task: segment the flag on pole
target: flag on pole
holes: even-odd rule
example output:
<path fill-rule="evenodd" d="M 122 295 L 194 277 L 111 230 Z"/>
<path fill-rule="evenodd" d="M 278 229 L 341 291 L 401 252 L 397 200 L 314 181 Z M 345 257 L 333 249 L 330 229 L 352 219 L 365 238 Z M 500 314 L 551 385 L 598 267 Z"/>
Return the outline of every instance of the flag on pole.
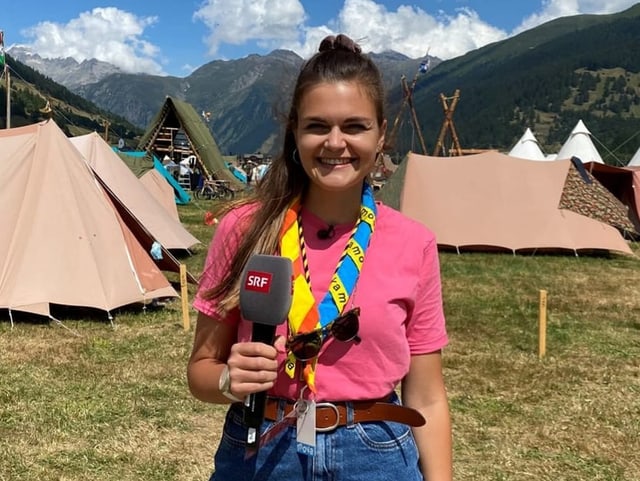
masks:
<path fill-rule="evenodd" d="M 429 68 L 430 64 L 430 58 L 427 57 L 424 61 L 421 62 L 419 68 L 419 72 L 423 74 L 427 72 Z"/>
<path fill-rule="evenodd" d="M 5 61 L 4 40 L 4 32 L 0 30 L 0 67 L 4 68 L 5 66 Z"/>
<path fill-rule="evenodd" d="M 428 69 L 429 69 L 430 65 L 431 58 L 429 57 L 430 47 L 429 47 L 423 59 L 420 64 L 418 69 L 419 73 L 423 74 L 427 73 Z"/>

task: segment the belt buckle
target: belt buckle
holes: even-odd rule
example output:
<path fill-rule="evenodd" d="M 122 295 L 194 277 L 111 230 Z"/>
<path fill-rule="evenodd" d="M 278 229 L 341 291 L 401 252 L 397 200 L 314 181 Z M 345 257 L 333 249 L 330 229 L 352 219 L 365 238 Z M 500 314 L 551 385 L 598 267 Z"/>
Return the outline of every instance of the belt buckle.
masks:
<path fill-rule="evenodd" d="M 335 429 L 339 426 L 340 422 L 340 414 L 338 409 L 336 405 L 332 403 L 328 402 L 322 402 L 316 404 L 316 409 L 327 407 L 333 409 L 336 415 L 336 420 L 334 424 L 330 426 L 322 428 L 323 427 L 316 427 L 316 432 L 326 432 L 331 431 Z"/>

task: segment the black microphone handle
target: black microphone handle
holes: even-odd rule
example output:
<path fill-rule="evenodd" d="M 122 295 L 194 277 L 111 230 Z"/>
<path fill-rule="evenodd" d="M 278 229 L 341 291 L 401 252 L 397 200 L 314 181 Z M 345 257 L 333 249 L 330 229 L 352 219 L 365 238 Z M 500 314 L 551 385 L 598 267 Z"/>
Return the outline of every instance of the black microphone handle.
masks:
<path fill-rule="evenodd" d="M 259 429 L 263 421 L 267 395 L 267 391 L 263 391 L 249 395 L 245 402 L 243 416 L 244 425 L 249 428 Z M 260 342 L 271 345 L 275 339 L 276 326 L 257 323 L 254 322 L 252 332 L 252 342 Z"/>

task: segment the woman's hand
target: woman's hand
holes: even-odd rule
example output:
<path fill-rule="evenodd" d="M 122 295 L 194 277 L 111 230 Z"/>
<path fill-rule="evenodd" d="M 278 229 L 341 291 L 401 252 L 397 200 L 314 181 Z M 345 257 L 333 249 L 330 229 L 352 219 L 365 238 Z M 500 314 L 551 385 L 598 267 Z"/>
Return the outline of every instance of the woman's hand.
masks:
<path fill-rule="evenodd" d="M 236 398 L 241 399 L 250 394 L 271 388 L 277 376 L 277 353 L 285 351 L 285 339 L 280 335 L 272 346 L 256 342 L 236 342 L 237 328 L 233 325 L 221 322 L 199 313 L 195 332 L 193 348 L 187 369 L 187 377 L 190 390 L 197 399 L 207 402 L 228 404 L 230 400 L 219 389 L 220 377 L 226 364 L 229 372 L 230 391 Z"/>
<path fill-rule="evenodd" d="M 230 382 L 230 390 L 233 395 L 241 399 L 250 394 L 268 390 L 274 386 L 278 372 L 278 364 L 277 357 L 279 352 L 283 352 L 285 339 L 280 336 L 272 346 L 258 342 L 241 342 L 231 345 L 229 356 L 226 363 L 228 367 Z"/>

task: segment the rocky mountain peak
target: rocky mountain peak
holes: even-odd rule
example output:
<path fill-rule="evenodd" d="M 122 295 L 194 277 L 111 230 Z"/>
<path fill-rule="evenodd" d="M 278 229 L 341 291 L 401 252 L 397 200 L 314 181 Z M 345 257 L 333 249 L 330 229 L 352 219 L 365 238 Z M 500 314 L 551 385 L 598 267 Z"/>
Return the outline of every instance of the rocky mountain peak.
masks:
<path fill-rule="evenodd" d="M 100 61 L 95 59 L 84 60 L 80 62 L 71 57 L 61 58 L 44 58 L 27 47 L 22 45 L 9 48 L 7 53 L 21 62 L 49 77 L 56 82 L 61 84 L 73 90 L 81 86 L 98 82 L 102 80 L 109 75 L 122 72 L 119 68 L 107 62 Z"/>

